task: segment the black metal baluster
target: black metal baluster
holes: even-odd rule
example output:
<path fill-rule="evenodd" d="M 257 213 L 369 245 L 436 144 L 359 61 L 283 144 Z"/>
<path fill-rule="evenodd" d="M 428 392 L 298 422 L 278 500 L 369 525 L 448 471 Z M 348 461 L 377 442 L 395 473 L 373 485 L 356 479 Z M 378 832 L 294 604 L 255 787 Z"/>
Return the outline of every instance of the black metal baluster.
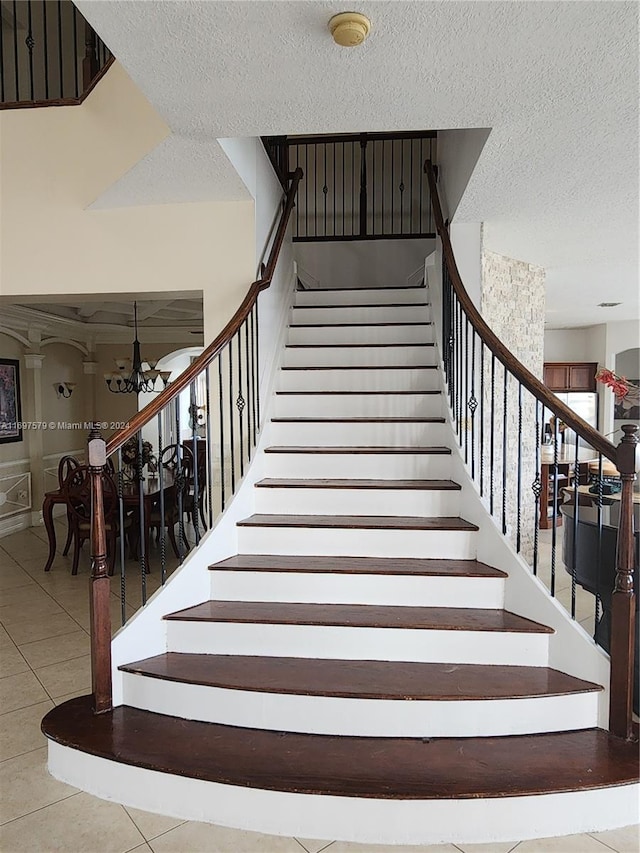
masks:
<path fill-rule="evenodd" d="M 576 619 L 576 585 L 577 563 L 578 523 L 578 497 L 579 475 L 579 438 L 577 434 L 576 435 L 574 466 L 573 501 L 573 509 L 574 513 L 573 522 L 573 541 L 574 545 L 573 550 L 571 570 L 571 615 L 572 619 Z"/>
<path fill-rule="evenodd" d="M 304 172 L 305 180 L 305 237 L 309 237 L 309 181 L 308 158 L 308 145 L 304 144 L 305 156 L 305 168 Z"/>
<path fill-rule="evenodd" d="M 506 365 L 504 366 L 503 387 L 503 421 L 502 428 L 503 430 L 502 443 L 502 533 L 506 536 L 507 528 L 507 514 L 506 510 L 507 502 L 507 470 L 508 448 L 508 434 L 507 427 L 508 415 L 507 411 L 508 401 L 508 373 Z"/>
<path fill-rule="evenodd" d="M 468 464 L 469 454 L 469 441 L 470 425 L 467 417 L 467 413 L 469 398 L 469 391 L 470 383 L 469 374 L 470 364 L 468 342 L 469 344 L 469 322 L 465 313 L 464 320 L 464 392 L 463 400 L 465 404 L 464 431 L 464 454 L 465 464 Z"/>
<path fill-rule="evenodd" d="M 78 11 L 74 4 L 72 8 L 73 16 L 73 23 L 74 63 L 74 77 L 75 97 L 78 98 L 80 93 L 79 74 L 79 64 L 78 41 L 78 29 L 77 25 Z"/>
<path fill-rule="evenodd" d="M 233 385 L 233 362 L 232 341 L 230 341 L 227 348 L 228 356 L 228 364 L 229 370 L 228 374 L 229 384 L 229 409 L 230 427 L 231 485 L 231 495 L 235 495 L 235 457 L 234 412 Z"/>
<path fill-rule="evenodd" d="M 199 496 L 199 451 L 197 427 L 198 411 L 196 389 L 195 381 L 191 381 L 190 386 L 191 435 L 193 494 L 191 502 L 191 508 L 192 524 L 194 528 L 196 547 L 200 541 Z"/>
<path fill-rule="evenodd" d="M 536 398 L 535 403 L 535 473 L 534 480 L 531 486 L 535 501 L 534 508 L 533 533 L 533 563 L 532 565 L 534 577 L 538 572 L 539 540 L 539 513 L 541 513 L 540 499 L 542 490 L 541 477 L 541 420 L 540 416 L 541 404 Z"/>
<path fill-rule="evenodd" d="M 318 176 L 317 160 L 318 150 L 318 144 L 313 144 L 314 162 L 314 175 L 313 198 L 314 222 L 314 236 L 318 236 L 318 188 L 317 184 Z"/>
<path fill-rule="evenodd" d="M 480 425 L 479 448 L 480 467 L 479 478 L 479 486 L 480 496 L 484 497 L 484 432 L 485 406 L 485 384 L 484 379 L 485 371 L 484 367 L 485 363 L 485 344 L 481 339 L 480 344 Z"/>
<path fill-rule="evenodd" d="M 517 472 L 516 499 L 516 551 L 519 553 L 521 549 L 521 514 L 522 492 L 522 385 L 519 381 L 518 386 L 518 449 Z"/>
<path fill-rule="evenodd" d="M 405 142 L 402 138 L 400 141 L 400 149 L 401 155 L 400 172 L 401 170 L 399 187 L 400 195 L 400 234 L 404 234 L 404 188 L 405 190 L 404 181 L 404 146 Z"/>
<path fill-rule="evenodd" d="M 456 360 L 457 370 L 456 393 L 456 421 L 458 440 L 459 445 L 462 446 L 462 395 L 463 391 L 462 386 L 463 367 L 462 352 L 462 309 L 459 300 L 456 300 Z"/>
<path fill-rule="evenodd" d="M 224 511 L 226 504 L 225 461 L 225 453 L 224 440 L 225 436 L 224 423 L 223 383 L 222 364 L 222 352 L 217 356 L 218 364 L 218 375 L 219 391 L 218 395 L 219 407 L 219 423 L 220 445 L 220 468 L 221 490 L 221 511 Z"/>
<path fill-rule="evenodd" d="M 5 99 L 5 84 L 4 61 L 4 25 L 1 13 L 0 15 L 0 101 L 4 103 Z"/>
<path fill-rule="evenodd" d="M 44 71 L 45 93 L 45 99 L 49 100 L 49 75 L 48 52 L 48 38 L 47 15 L 47 0 L 42 0 L 43 18 L 43 37 L 44 59 Z"/>
<path fill-rule="evenodd" d="M 361 160 L 360 187 L 360 237 L 366 236 L 367 231 L 367 142 L 366 137 L 361 134 L 360 143 Z"/>
<path fill-rule="evenodd" d="M 423 186 L 425 182 L 422 178 L 419 183 L 419 221 L 418 225 L 419 229 L 419 233 L 422 233 L 423 211 Z M 420 157 L 420 162 L 422 165 L 425 161 L 423 151 L 423 144 L 424 140 L 420 139 L 419 143 Z"/>
<path fill-rule="evenodd" d="M 342 154 L 342 236 L 345 236 L 345 219 L 346 207 L 345 184 L 346 167 L 345 166 L 345 143 L 341 143 L 340 146 Z"/>
<path fill-rule="evenodd" d="M 394 205 L 395 191 L 395 163 L 396 157 L 394 140 L 390 140 L 391 156 L 391 177 L 390 188 L 391 192 L 390 217 L 390 232 L 393 236 L 395 229 Z"/>
<path fill-rule="evenodd" d="M 413 152 L 414 142 L 413 138 L 409 140 L 410 179 L 409 208 L 409 233 L 413 233 L 414 196 L 414 156 Z M 420 174 L 420 169 L 418 169 L 418 174 Z"/>
<path fill-rule="evenodd" d="M 143 478 L 142 473 L 142 459 L 143 447 L 142 432 L 140 429 L 137 434 L 137 451 L 135 465 L 135 474 L 137 482 L 138 500 L 138 516 L 140 532 L 140 557 L 141 591 L 142 605 L 146 604 L 147 597 L 146 580 L 146 576 L 148 569 L 148 556 L 146 552 L 146 523 Z"/>
<path fill-rule="evenodd" d="M 381 141 L 381 228 L 380 232 L 383 236 L 385 233 L 385 213 L 386 209 L 385 204 L 385 142 L 383 138 Z"/>
<path fill-rule="evenodd" d="M 246 384 L 245 397 L 247 417 L 247 429 L 246 433 L 247 437 L 247 462 L 251 461 L 251 434 L 252 430 L 251 415 L 251 387 L 252 381 L 249 357 L 249 320 L 247 316 L 244 322 L 245 338 L 245 370 Z"/>
<path fill-rule="evenodd" d="M 175 444 L 176 448 L 176 466 L 175 471 L 176 493 L 178 508 L 178 522 L 179 532 L 178 541 L 179 561 L 182 565 L 186 551 L 186 544 L 187 544 L 184 521 L 184 497 L 186 485 L 186 477 L 183 462 L 183 448 L 181 438 L 180 415 L 180 397 L 178 396 L 174 401 L 176 440 Z"/>
<path fill-rule="evenodd" d="M 214 464 L 211 423 L 212 419 L 210 388 L 210 369 L 208 365 L 205 371 L 205 404 L 206 426 L 206 477 L 209 527 L 210 529 L 213 525 L 214 512 L 213 507 L 213 488 Z M 254 444 L 255 442 L 255 422 L 254 424 Z"/>
<path fill-rule="evenodd" d="M 62 7 L 61 0 L 58 0 L 57 6 L 58 12 L 58 36 L 59 70 L 59 74 L 60 78 L 59 81 L 60 99 L 64 98 L 64 87 L 63 83 L 64 79 L 63 70 L 63 48 L 62 25 Z"/>
<path fill-rule="evenodd" d="M 333 180 L 333 200 L 332 235 L 335 237 L 338 233 L 336 210 L 336 143 L 332 142 L 332 158 Z"/>
<path fill-rule="evenodd" d="M 475 416 L 478 405 L 478 402 L 475 394 L 476 350 L 476 332 L 472 326 L 471 372 L 471 393 L 468 404 L 470 415 L 471 449 L 471 477 L 475 483 L 475 447 L 476 443 L 475 426 Z"/>
<path fill-rule="evenodd" d="M 495 356 L 492 352 L 491 359 L 490 390 L 491 392 L 490 418 L 490 470 L 489 474 L 490 496 L 490 514 L 494 515 L 494 475 L 495 453 Z"/>
<path fill-rule="evenodd" d="M 120 533 L 120 594 L 121 616 L 121 624 L 124 625 L 126 621 L 126 578 L 125 545 L 125 532 L 124 495 L 124 476 L 121 449 L 118 449 L 117 454 L 118 470 L 116 475 L 117 485 L 119 527 Z"/>
<path fill-rule="evenodd" d="M 428 232 L 433 234 L 433 211 L 430 197 L 429 195 L 428 214 Z M 429 140 L 429 159 L 433 164 L 433 139 L 432 136 Z M 424 163 L 424 157 L 423 160 Z"/>
<path fill-rule="evenodd" d="M 254 315 L 255 305 L 253 305 L 250 314 L 250 326 L 251 354 L 250 360 L 251 366 L 251 410 L 252 432 L 252 438 L 253 446 L 256 447 L 257 435 L 256 410 L 256 380 L 255 357 L 255 319 Z"/>
<path fill-rule="evenodd" d="M 259 303 L 256 299 L 255 308 L 255 323 L 256 345 L 256 365 L 255 369 L 256 383 L 256 395 L 257 417 L 257 432 L 260 433 L 261 427 L 260 388 L 260 360 L 259 337 Z"/>
<path fill-rule="evenodd" d="M 158 414 L 158 454 L 157 458 L 159 485 L 159 510 L 160 526 L 159 531 L 160 547 L 161 569 L 161 585 L 164 585 L 166 581 L 166 523 L 167 519 L 165 502 L 163 454 L 164 449 L 163 420 L 165 410 L 161 410 Z"/>
<path fill-rule="evenodd" d="M 241 327 L 237 333 L 237 347 L 238 369 L 238 393 L 235 404 L 238 411 L 239 429 L 239 450 L 240 478 L 244 476 L 244 410 L 247 405 L 242 393 L 243 383 L 242 357 L 241 346 Z"/>
<path fill-rule="evenodd" d="M 352 213 L 351 230 L 351 236 L 355 236 L 355 221 L 356 223 L 355 214 L 356 209 L 355 182 L 355 171 L 356 167 L 355 148 L 355 143 L 351 142 L 351 188 L 352 198 L 351 209 Z"/>
<path fill-rule="evenodd" d="M 293 230 L 293 237 L 300 237 L 300 192 L 298 192 L 296 207 L 296 213 Z M 300 146 L 296 145 L 295 148 L 295 167 L 298 167 L 300 163 L 300 157 L 299 150 Z"/>
<path fill-rule="evenodd" d="M 323 236 L 327 237 L 327 196 L 328 192 L 327 175 L 327 145 L 326 141 L 323 145 L 323 186 L 322 190 L 324 198 L 324 215 Z"/>
<path fill-rule="evenodd" d="M 13 0 L 13 18 L 14 22 L 13 33 L 14 57 L 15 63 L 14 71 L 15 83 L 15 90 L 16 94 L 15 99 L 16 102 L 20 101 L 19 70 L 18 44 L 17 37 L 17 32 L 18 28 L 17 21 L 17 4 L 16 0 Z"/>
<path fill-rule="evenodd" d="M 554 451 L 553 455 L 554 459 L 553 463 L 552 514 L 552 536 L 551 565 L 551 572 L 550 593 L 555 598 L 555 581 L 556 559 L 557 535 L 557 512 L 558 490 L 558 469 L 559 447 L 558 418 L 554 418 L 554 429 L 553 433 Z M 542 507 L 543 511 L 547 511 L 547 507 Z"/>
<path fill-rule="evenodd" d="M 598 549 L 598 558 L 596 564 L 596 589 L 594 619 L 594 639 L 596 639 L 598 624 L 602 611 L 602 601 L 600 593 L 601 587 L 601 568 L 603 555 L 603 457 L 601 453 L 598 454 L 598 480 L 597 513 Z M 576 541 L 574 537 L 574 552 L 576 549 Z"/>
<path fill-rule="evenodd" d="M 29 77 L 30 99 L 32 102 L 35 98 L 34 85 L 34 64 L 33 51 L 35 43 L 33 37 L 32 14 L 32 4 L 31 0 L 27 0 L 28 16 L 28 32 L 25 43 L 29 52 Z"/>

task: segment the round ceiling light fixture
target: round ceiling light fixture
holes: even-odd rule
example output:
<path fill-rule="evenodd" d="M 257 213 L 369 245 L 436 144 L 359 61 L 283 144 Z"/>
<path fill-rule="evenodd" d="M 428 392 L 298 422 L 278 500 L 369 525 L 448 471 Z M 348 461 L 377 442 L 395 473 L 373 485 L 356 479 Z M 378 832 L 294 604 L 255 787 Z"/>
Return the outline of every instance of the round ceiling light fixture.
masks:
<path fill-rule="evenodd" d="M 369 34 L 371 27 L 371 22 L 365 15 L 354 12 L 347 12 L 334 15 L 329 22 L 329 28 L 335 42 L 339 45 L 345 47 L 354 47 L 363 43 Z"/>

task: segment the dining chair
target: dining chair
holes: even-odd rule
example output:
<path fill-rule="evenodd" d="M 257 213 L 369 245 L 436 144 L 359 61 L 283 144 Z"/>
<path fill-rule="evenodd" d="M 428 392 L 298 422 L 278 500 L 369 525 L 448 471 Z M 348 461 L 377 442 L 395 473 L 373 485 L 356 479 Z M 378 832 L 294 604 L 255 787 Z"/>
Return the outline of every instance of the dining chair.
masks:
<path fill-rule="evenodd" d="M 74 545 L 72 575 L 77 575 L 80 552 L 84 543 L 91 535 L 91 474 L 88 466 L 81 465 L 69 472 L 62 487 L 70 520 Z M 118 535 L 125 535 L 131 528 L 131 519 L 127 516 L 124 520 L 124 531 L 120 531 L 117 487 L 112 477 L 105 471 L 102 476 L 104 516 L 107 542 L 108 572 L 113 575 L 115 564 L 116 544 Z"/>
<path fill-rule="evenodd" d="M 70 473 L 80 467 L 80 463 L 78 459 L 70 455 L 65 455 L 59 460 L 57 473 L 59 489 L 62 490 L 65 480 Z M 67 524 L 68 526 L 67 537 L 63 551 L 63 556 L 67 555 L 70 548 L 73 537 L 73 530 L 70 511 L 67 506 Z"/>

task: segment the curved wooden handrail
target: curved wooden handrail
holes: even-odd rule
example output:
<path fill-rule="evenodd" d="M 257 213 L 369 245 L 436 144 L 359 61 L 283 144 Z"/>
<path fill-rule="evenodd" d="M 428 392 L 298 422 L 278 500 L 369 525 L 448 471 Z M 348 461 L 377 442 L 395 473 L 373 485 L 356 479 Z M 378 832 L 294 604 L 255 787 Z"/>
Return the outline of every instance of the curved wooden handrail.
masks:
<path fill-rule="evenodd" d="M 303 175 L 302 169 L 298 168 L 293 174 L 291 184 L 287 193 L 275 238 L 262 277 L 252 283 L 243 301 L 234 315 L 224 328 L 213 341 L 189 367 L 151 402 L 130 419 L 129 425 L 111 437 L 107 444 L 106 453 L 110 455 L 115 452 L 173 400 L 204 370 L 230 341 L 248 316 L 261 291 L 267 289 L 270 285 L 285 236 L 289 218 L 294 205 L 296 192 Z"/>
<path fill-rule="evenodd" d="M 458 270 L 450 240 L 444 221 L 437 188 L 434 168 L 431 160 L 426 160 L 425 166 L 430 192 L 437 232 L 441 239 L 443 254 L 455 293 L 473 328 L 489 350 L 522 385 L 580 437 L 615 464 L 617 455 L 617 447 L 563 403 L 532 373 L 524 366 L 498 338 L 484 320 L 470 298 L 464 286 Z"/>

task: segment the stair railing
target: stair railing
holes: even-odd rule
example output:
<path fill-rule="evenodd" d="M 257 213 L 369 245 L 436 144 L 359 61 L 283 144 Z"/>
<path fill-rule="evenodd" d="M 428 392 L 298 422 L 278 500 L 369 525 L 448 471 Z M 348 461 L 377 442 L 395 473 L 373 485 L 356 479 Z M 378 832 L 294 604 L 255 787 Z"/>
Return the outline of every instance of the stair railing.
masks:
<path fill-rule="evenodd" d="M 167 538 L 173 547 L 181 564 L 189 549 L 185 513 L 197 546 L 203 531 L 212 527 L 218 514 L 227 506 L 252 458 L 260 429 L 259 294 L 271 285 L 303 170 L 297 169 L 290 177 L 290 183 L 266 266 L 262 264 L 262 276 L 252 284 L 234 316 L 200 356 L 150 403 L 133 417 L 127 426 L 105 442 L 97 424 L 89 435 L 88 456 L 91 487 L 91 587 L 90 596 L 92 685 L 94 713 L 104 713 L 112 708 L 111 657 L 111 589 L 107 540 L 112 542 L 111 566 L 114 560 L 113 543 L 119 534 L 120 602 L 122 625 L 133 611 L 127 593 L 125 538 L 138 550 L 140 586 L 133 603 L 145 605 L 152 577 L 156 585 L 164 585 L 167 575 Z M 150 527 L 158 529 L 160 574 L 150 574 Z M 103 486 L 105 476 L 114 476 L 117 488 L 117 506 L 109 500 Z M 185 411 L 188 417 L 188 427 L 184 427 Z"/>
<path fill-rule="evenodd" d="M 590 615 L 576 610 L 576 588 L 578 584 L 594 594 L 594 638 L 610 655 L 610 689 L 609 728 L 615 734 L 628 740 L 632 735 L 632 706 L 637 702 L 638 676 L 633 667 L 637 649 L 634 575 L 637 571 L 640 534 L 634 534 L 634 496 L 640 507 L 640 495 L 633 490 L 637 471 L 638 425 L 623 425 L 623 438 L 617 447 L 559 400 L 496 336 L 478 312 L 462 283 L 440 204 L 436 171 L 430 159 L 425 164 L 436 228 L 442 246 L 441 351 L 450 409 L 462 457 L 485 505 L 501 529 L 553 595 L 564 604 L 573 619 L 588 620 Z M 570 587 L 564 590 L 560 581 L 568 576 L 557 572 L 559 538 L 564 566 L 570 577 Z M 543 558 L 540 530 L 550 530 L 550 564 Z M 557 536 L 561 526 L 565 535 Z"/>
<path fill-rule="evenodd" d="M 56 3 L 37 0 L 3 3 L 0 18 L 0 109 L 76 105 L 82 102 L 115 60 L 108 48 L 70 0 L 60 0 Z"/>

